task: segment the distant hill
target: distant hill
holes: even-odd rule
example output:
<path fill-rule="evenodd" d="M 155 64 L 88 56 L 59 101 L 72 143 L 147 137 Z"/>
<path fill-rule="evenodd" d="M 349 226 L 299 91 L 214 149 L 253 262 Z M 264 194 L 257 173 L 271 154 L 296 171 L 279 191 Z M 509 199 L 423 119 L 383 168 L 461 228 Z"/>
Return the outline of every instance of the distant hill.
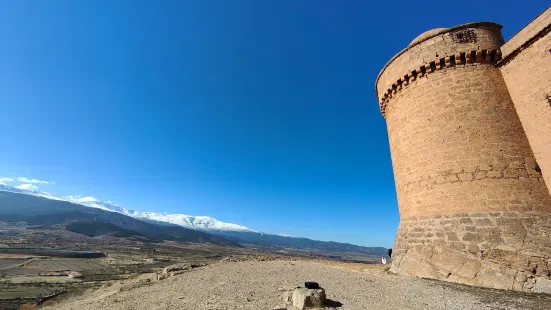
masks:
<path fill-rule="evenodd" d="M 126 230 L 137 232 L 153 240 L 163 239 L 190 242 L 208 242 L 217 244 L 234 246 L 238 244 L 255 246 L 276 249 L 294 249 L 304 251 L 319 252 L 331 254 L 339 254 L 350 253 L 365 256 L 378 256 L 387 254 L 388 249 L 381 247 L 365 247 L 346 243 L 319 241 L 306 238 L 284 236 L 257 232 L 242 225 L 221 222 L 210 217 L 135 211 L 126 209 L 109 203 L 97 201 L 82 204 L 69 202 L 52 194 L 13 189 L 19 193 L 11 192 L 12 188 L 8 186 L 0 186 L 0 192 L 5 195 L 0 197 L 0 220 L 11 216 L 10 209 L 17 214 L 19 220 L 23 214 L 26 221 L 39 225 L 47 224 L 52 225 L 80 221 L 100 220 Z M 40 215 L 37 219 L 30 215 Z"/>
<path fill-rule="evenodd" d="M 267 247 L 280 248 L 280 249 L 291 248 L 305 251 L 322 252 L 333 254 L 341 253 L 356 253 L 371 256 L 387 255 L 388 249 L 381 247 L 365 247 L 346 243 L 319 241 L 306 238 L 293 237 L 259 233 L 253 232 L 233 232 L 225 231 L 218 233 L 226 238 L 242 244 L 248 244 Z"/>
<path fill-rule="evenodd" d="M 112 224 L 96 220 L 92 221 L 81 221 L 71 222 L 66 224 L 65 228 L 69 231 L 86 235 L 92 237 L 102 236 L 125 237 L 129 238 L 132 237 L 147 237 L 142 234 L 138 232 L 124 229 Z"/>
<path fill-rule="evenodd" d="M 223 222 L 208 216 L 197 216 L 181 214 L 171 214 L 130 210 L 114 204 L 110 202 L 99 201 L 95 199 L 82 199 L 78 196 L 59 196 L 49 193 L 33 190 L 23 189 L 4 184 L 0 184 L 0 191 L 5 191 L 30 195 L 46 198 L 51 200 L 71 202 L 83 206 L 90 207 L 120 213 L 135 218 L 152 222 L 157 222 L 171 223 L 186 228 L 203 231 L 239 231 L 254 232 L 254 230 L 241 225 Z"/>
<path fill-rule="evenodd" d="M 75 223 L 92 223 L 96 226 L 105 228 L 115 226 L 121 229 L 118 233 L 127 232 L 134 232 L 153 240 L 167 240 L 197 243 L 209 243 L 224 246 L 242 247 L 238 243 L 228 240 L 222 236 L 214 235 L 204 232 L 189 229 L 178 226 L 172 226 L 158 225 L 146 222 L 118 213 L 95 208 L 86 207 L 78 204 L 25 194 L 0 191 L 0 221 L 25 222 L 35 225 L 68 225 L 74 229 Z M 91 226 L 87 224 L 87 230 L 92 231 Z"/>

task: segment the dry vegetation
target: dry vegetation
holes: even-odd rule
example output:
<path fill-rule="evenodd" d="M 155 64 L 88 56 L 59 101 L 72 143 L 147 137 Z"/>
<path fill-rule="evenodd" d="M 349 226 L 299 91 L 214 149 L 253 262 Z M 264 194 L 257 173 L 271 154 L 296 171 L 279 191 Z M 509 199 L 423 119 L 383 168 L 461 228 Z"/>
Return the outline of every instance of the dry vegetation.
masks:
<path fill-rule="evenodd" d="M 72 296 L 54 304 L 50 304 L 46 309 L 77 309 L 81 310 L 96 309 L 161 309 L 218 310 L 287 308 L 283 296 L 297 286 L 308 280 L 318 281 L 325 289 L 331 305 L 343 310 L 348 309 L 358 310 L 363 309 L 451 309 L 498 309 L 502 310 L 511 309 L 534 310 L 547 309 L 551 301 L 551 296 L 522 294 L 504 291 L 484 289 L 390 274 L 382 270 L 385 266 L 376 266 L 365 268 L 355 265 L 318 261 L 314 262 L 305 260 L 296 261 L 274 260 L 259 256 L 259 260 L 243 260 L 231 259 L 201 267 L 189 269 L 182 273 L 157 281 L 143 277 L 113 284 L 79 296 Z"/>
<path fill-rule="evenodd" d="M 122 281 L 132 286 L 133 281 L 142 277 L 153 278 L 167 266 L 179 263 L 192 263 L 198 265 L 206 265 L 218 262 L 227 257 L 239 260 L 237 257 L 261 256 L 265 259 L 274 255 L 251 249 L 222 247 L 213 245 L 197 244 L 187 244 L 175 242 L 153 243 L 126 242 L 125 240 L 119 240 L 95 238 L 93 243 L 85 245 L 80 243 L 66 244 L 66 248 L 83 249 L 90 249 L 107 254 L 102 258 L 76 258 L 37 256 L 22 254 L 0 254 L 0 309 L 17 309 L 24 304 L 41 304 L 45 300 L 52 302 L 83 293 L 87 294 L 92 290 L 102 287 L 109 287 Z M 67 277 L 70 272 L 77 272 L 83 275 L 83 279 L 72 279 Z M 33 246 L 47 246 L 55 248 L 57 243 L 40 243 Z M 33 243 L 27 243 L 32 247 Z M 287 253 L 287 257 L 293 256 Z"/>

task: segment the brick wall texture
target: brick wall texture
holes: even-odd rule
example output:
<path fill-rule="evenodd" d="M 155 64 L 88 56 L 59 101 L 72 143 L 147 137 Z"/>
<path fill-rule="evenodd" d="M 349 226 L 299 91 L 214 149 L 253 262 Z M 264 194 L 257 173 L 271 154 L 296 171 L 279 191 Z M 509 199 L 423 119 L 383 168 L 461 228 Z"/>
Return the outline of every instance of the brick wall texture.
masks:
<path fill-rule="evenodd" d="M 503 44 L 499 25 L 491 23 L 472 23 L 448 29 L 439 29 L 423 35 L 389 62 L 378 77 L 376 89 L 382 112 L 386 119 L 400 212 L 400 223 L 393 251 L 392 271 L 407 274 L 486 287 L 551 293 L 551 196 L 547 184 L 551 185 L 551 46 L 551 36 L 533 27 L 518 34 L 526 38 L 513 38 L 503 59 L 500 48 Z M 534 22 L 548 19 L 547 11 Z"/>
<path fill-rule="evenodd" d="M 501 66 L 501 71 L 506 82 L 507 87 L 515 105 L 516 110 L 526 133 L 536 159 L 543 173 L 546 183 L 551 191 L 551 33 L 548 32 L 534 42 L 519 53 L 510 61 Z"/>

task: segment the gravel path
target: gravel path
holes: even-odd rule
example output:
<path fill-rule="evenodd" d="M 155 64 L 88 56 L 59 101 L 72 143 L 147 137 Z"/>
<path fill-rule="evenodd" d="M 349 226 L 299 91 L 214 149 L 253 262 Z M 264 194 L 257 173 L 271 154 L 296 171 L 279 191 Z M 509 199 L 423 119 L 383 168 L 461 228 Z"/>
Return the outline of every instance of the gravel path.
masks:
<path fill-rule="evenodd" d="M 374 309 L 378 310 L 391 309 L 540 309 L 551 309 L 551 295 L 532 295 L 494 290 L 476 288 L 408 277 L 398 276 L 375 270 L 356 271 L 312 262 L 292 262 L 282 261 L 260 262 L 251 262 L 220 263 L 207 266 L 158 282 L 123 291 L 116 285 L 51 306 L 52 309 L 76 309 L 80 310 L 95 309 L 180 309 L 199 310 L 270 309 L 284 304 L 282 289 L 295 287 L 308 280 L 317 281 L 325 290 L 329 299 L 342 304 L 339 309 Z"/>

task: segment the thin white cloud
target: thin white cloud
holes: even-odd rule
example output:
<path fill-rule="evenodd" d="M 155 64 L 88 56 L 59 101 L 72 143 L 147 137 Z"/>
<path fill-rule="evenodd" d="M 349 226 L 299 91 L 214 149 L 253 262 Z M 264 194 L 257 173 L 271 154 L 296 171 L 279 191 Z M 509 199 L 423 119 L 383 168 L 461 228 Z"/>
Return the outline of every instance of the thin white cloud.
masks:
<path fill-rule="evenodd" d="M 35 195 L 46 198 L 53 200 L 64 201 L 66 201 L 66 200 L 53 194 L 46 192 L 39 192 Z"/>
<path fill-rule="evenodd" d="M 85 197 L 79 196 L 68 196 L 64 197 L 66 198 L 73 202 L 78 203 L 91 203 L 100 202 L 99 200 L 93 197 L 89 196 L 83 196 Z"/>
<path fill-rule="evenodd" d="M 35 179 L 34 178 L 30 179 L 25 177 L 19 177 L 16 179 L 20 182 L 34 184 L 55 184 L 55 182 L 51 182 Z"/>
<path fill-rule="evenodd" d="M 12 178 L 6 177 L 0 177 L 0 184 L 2 185 L 6 185 L 6 183 L 16 181 Z"/>
<path fill-rule="evenodd" d="M 21 190 L 25 190 L 34 191 L 38 190 L 38 187 L 32 184 L 27 183 L 19 185 L 13 187 Z"/>
<path fill-rule="evenodd" d="M 64 198 L 68 201 L 78 204 L 84 205 L 90 207 L 97 208 L 109 211 L 114 211 L 101 205 L 101 201 L 91 196 L 65 196 Z"/>

